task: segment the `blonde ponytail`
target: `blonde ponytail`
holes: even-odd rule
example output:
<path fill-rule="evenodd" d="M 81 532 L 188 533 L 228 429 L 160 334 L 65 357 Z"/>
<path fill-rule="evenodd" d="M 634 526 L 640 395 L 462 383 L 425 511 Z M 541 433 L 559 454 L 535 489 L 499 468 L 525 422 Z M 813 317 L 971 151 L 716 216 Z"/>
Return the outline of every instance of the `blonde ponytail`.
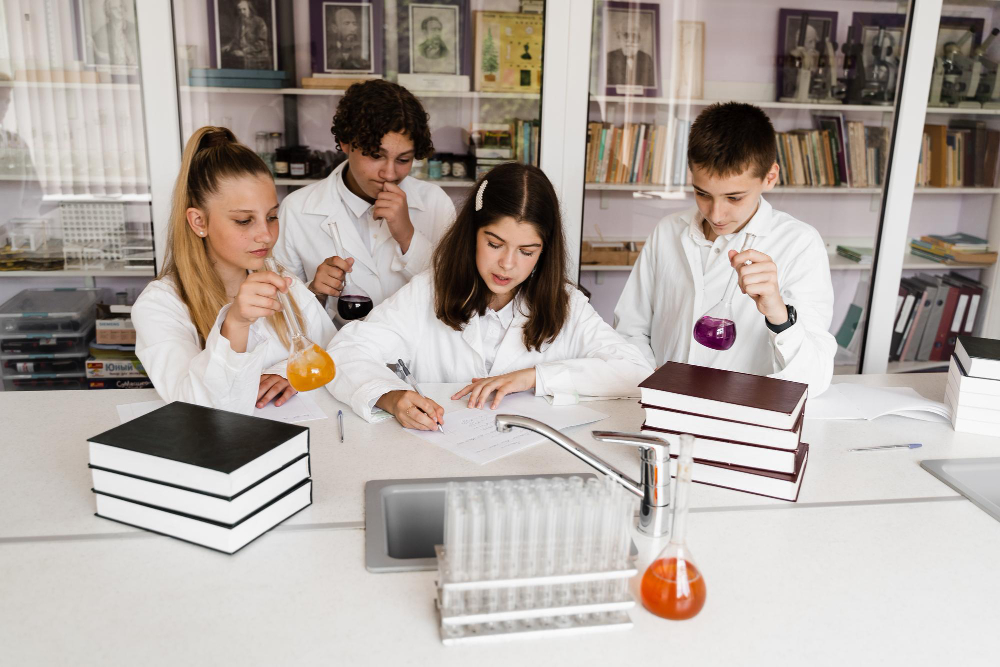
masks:
<path fill-rule="evenodd" d="M 187 222 L 187 210 L 193 207 L 205 210 L 207 199 L 218 192 L 219 182 L 226 178 L 262 175 L 271 176 L 269 169 L 258 155 L 237 140 L 231 130 L 221 127 L 205 126 L 194 132 L 187 142 L 183 153 L 181 167 L 173 193 L 165 265 L 158 278 L 170 278 L 187 308 L 203 344 L 215 323 L 222 308 L 229 302 L 224 285 L 214 268 L 207 252 L 207 240 L 197 235 Z M 267 319 L 285 347 L 289 345 L 288 325 L 284 314 L 279 312 Z M 304 322 L 298 305 L 289 293 L 291 303 L 299 322 Z"/>

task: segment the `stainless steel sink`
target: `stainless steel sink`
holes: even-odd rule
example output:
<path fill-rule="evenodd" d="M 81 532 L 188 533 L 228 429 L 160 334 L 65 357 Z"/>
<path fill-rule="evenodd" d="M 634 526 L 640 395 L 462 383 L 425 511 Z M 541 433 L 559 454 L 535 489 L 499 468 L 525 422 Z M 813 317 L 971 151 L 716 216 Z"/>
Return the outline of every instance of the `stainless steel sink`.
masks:
<path fill-rule="evenodd" d="M 588 473 L 582 474 L 571 473 L 564 475 L 537 475 L 418 479 L 374 480 L 367 482 L 365 488 L 365 567 L 372 572 L 394 572 L 436 569 L 435 545 L 443 544 L 445 497 L 447 482 L 518 480 L 576 475 L 585 479 L 596 477 Z"/>
<path fill-rule="evenodd" d="M 925 460 L 920 463 L 923 468 L 960 493 L 1000 522 L 1000 458 L 971 458 L 969 459 L 947 459 Z"/>

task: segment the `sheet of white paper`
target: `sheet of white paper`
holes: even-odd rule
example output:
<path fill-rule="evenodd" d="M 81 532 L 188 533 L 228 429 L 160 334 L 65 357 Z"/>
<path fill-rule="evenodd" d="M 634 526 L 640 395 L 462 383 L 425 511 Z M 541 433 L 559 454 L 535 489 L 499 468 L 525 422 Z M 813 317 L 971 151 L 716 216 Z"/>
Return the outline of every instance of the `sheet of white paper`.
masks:
<path fill-rule="evenodd" d="M 814 398 L 810 397 L 806 402 L 805 415 L 806 419 L 853 420 L 860 420 L 865 418 L 861 411 L 855 406 L 854 402 L 840 392 L 839 385 L 832 385 L 822 394 Z"/>
<path fill-rule="evenodd" d="M 294 396 L 280 407 L 275 407 L 273 402 L 262 408 L 255 408 L 253 416 L 288 423 L 295 423 L 328 418 L 311 396 L 299 393 Z M 118 405 L 117 409 L 121 423 L 125 423 L 166 405 L 166 401 L 158 400 L 146 402 Z"/>
<path fill-rule="evenodd" d="M 807 400 L 806 417 L 812 419 L 861 419 L 870 420 L 887 415 L 894 415 L 928 421 L 950 421 L 950 410 L 946 404 L 925 398 L 910 387 L 874 387 L 851 383 L 842 383 L 831 386 L 827 392 L 815 398 Z"/>
<path fill-rule="evenodd" d="M 443 404 L 435 398 L 446 410 L 446 416 L 444 420 L 445 432 L 410 430 L 413 435 L 475 463 L 485 464 L 545 441 L 545 437 L 523 429 L 515 429 L 508 433 L 496 432 L 495 419 L 497 414 L 516 414 L 536 419 L 556 429 L 563 429 L 600 420 L 608 415 L 582 406 L 551 406 L 543 399 L 527 394 L 516 394 L 504 398 L 497 410 L 467 408 L 462 401 L 450 401 L 449 387 L 428 385 L 420 388 L 430 396 L 449 397 Z"/>

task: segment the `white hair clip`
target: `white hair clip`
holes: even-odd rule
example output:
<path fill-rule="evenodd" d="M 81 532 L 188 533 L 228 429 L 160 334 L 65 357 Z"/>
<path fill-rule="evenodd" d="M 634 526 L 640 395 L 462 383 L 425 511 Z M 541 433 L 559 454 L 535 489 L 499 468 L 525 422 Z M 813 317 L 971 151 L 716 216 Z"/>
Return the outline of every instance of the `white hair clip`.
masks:
<path fill-rule="evenodd" d="M 476 195 L 475 208 L 477 212 L 483 209 L 483 198 L 484 192 L 488 182 L 487 180 L 484 180 L 481 185 Z"/>

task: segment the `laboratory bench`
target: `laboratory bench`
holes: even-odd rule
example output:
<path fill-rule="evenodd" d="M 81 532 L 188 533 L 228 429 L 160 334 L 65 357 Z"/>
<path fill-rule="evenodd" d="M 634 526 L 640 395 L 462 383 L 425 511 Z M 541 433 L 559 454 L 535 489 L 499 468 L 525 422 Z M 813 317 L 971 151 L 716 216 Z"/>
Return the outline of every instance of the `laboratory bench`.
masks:
<path fill-rule="evenodd" d="M 955 433 L 948 425 L 893 417 L 871 421 L 806 421 L 802 439 L 810 444 L 810 460 L 797 504 L 701 485 L 692 487 L 688 543 L 709 587 L 706 606 L 697 618 L 682 622 L 661 621 L 638 605 L 629 613 L 635 626 L 629 631 L 448 648 L 440 644 L 434 605 L 434 572 L 372 574 L 364 566 L 364 482 L 374 479 L 589 472 L 585 465 L 556 446 L 544 443 L 482 467 L 469 463 L 404 432 L 392 421 L 368 425 L 322 390 L 314 394 L 329 419 L 310 422 L 313 504 L 232 557 L 94 517 L 86 438 L 118 425 L 116 405 L 155 399 L 155 391 L 127 391 L 0 393 L 0 486 L 7 496 L 0 506 L 0 645 L 6 664 L 293 664 L 322 660 L 339 664 L 500 665 L 523 664 L 619 664 L 649 660 L 703 665 L 758 664 L 995 664 L 1000 651 L 1000 567 L 1000 524 L 918 466 L 921 459 L 1000 456 L 1000 438 Z M 635 400 L 588 403 L 610 417 L 566 433 L 629 474 L 637 475 L 638 455 L 626 446 L 594 442 L 590 429 L 637 430 L 643 414 Z M 946 374 L 839 376 L 835 381 L 912 387 L 928 398 L 942 400 Z M 847 453 L 849 447 L 919 441 L 923 448 L 870 454 Z M 636 536 L 640 573 L 664 543 Z M 340 444 L 335 414 L 343 407 L 346 441 Z"/>

